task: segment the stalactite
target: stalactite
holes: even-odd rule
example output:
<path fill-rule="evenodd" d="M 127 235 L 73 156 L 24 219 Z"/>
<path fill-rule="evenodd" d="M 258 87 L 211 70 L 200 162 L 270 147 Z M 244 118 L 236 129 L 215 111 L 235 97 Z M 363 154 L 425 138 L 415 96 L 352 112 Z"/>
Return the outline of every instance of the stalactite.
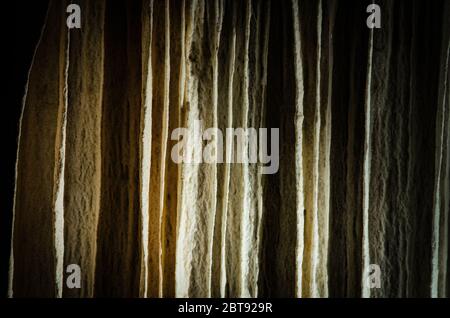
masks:
<path fill-rule="evenodd" d="M 235 164 L 230 164 L 230 179 L 228 187 L 228 198 L 226 236 L 225 240 L 226 252 L 226 262 L 227 280 L 226 295 L 240 295 L 243 287 L 242 248 L 243 227 L 242 220 L 242 214 L 246 207 L 245 202 L 248 189 L 245 172 L 243 165 Z M 235 58 L 232 82 L 232 102 L 230 111 L 231 115 L 231 127 L 246 127 L 246 122 L 248 103 L 246 96 L 245 86 L 248 81 L 246 77 L 246 65 L 245 61 L 247 57 L 246 44 L 248 38 L 246 29 L 247 23 L 247 18 L 249 14 L 247 4 L 243 2 L 232 2 L 234 18 L 233 31 L 236 35 L 235 50 Z M 226 155 L 235 160 L 238 158 L 236 149 L 237 145 L 236 139 L 233 135 L 230 145 L 231 152 Z M 243 144 L 243 152 L 246 153 L 247 146 Z"/>
<path fill-rule="evenodd" d="M 295 127 L 295 168 L 296 204 L 296 217 L 297 215 L 296 228 L 297 233 L 296 240 L 296 276 L 295 283 L 296 287 L 295 294 L 298 298 L 302 296 L 302 283 L 303 279 L 302 274 L 304 244 L 303 246 L 304 230 L 304 221 L 303 170 L 303 155 L 302 136 L 304 115 L 303 110 L 303 99 L 304 95 L 303 80 L 302 58 L 300 42 L 301 43 L 299 15 L 299 8 L 298 1 L 292 1 L 294 47 L 295 87 L 295 119 L 294 123 Z"/>
<path fill-rule="evenodd" d="M 448 255 L 450 160 L 450 71 L 449 3 L 443 0 L 415 2 L 405 7 L 398 1 L 378 0 L 382 10 L 382 29 L 367 29 L 366 1 L 308 1 L 152 0 L 111 2 L 79 0 L 83 12 L 81 29 L 68 29 L 65 25 L 65 2 L 50 1 L 46 20 L 29 72 L 20 124 L 11 245 L 9 297 L 86 297 L 107 296 L 138 297 L 448 297 Z M 249 154 L 258 153 L 261 143 L 238 142 L 239 132 L 227 139 L 227 128 L 239 128 L 248 138 L 253 128 L 260 142 L 259 128 L 268 128 L 268 152 L 275 152 L 269 141 L 277 135 L 270 128 L 279 128 L 279 170 L 273 174 L 263 174 L 265 163 L 248 161 Z M 66 285 L 66 267 L 72 263 L 81 266 L 81 289 L 73 289 Z M 382 288 L 372 288 L 366 283 L 370 265 L 380 266 Z M 173 156 L 181 140 L 187 143 L 178 154 L 192 162 L 176 163 Z M 204 153 L 206 148 L 217 156 L 209 162 Z M 178 128 L 186 128 L 186 134 L 177 140 Z M 236 155 L 238 148 L 244 151 L 244 160 Z M 207 129 L 219 128 L 222 136 Z"/>
<path fill-rule="evenodd" d="M 197 186 L 193 167 L 189 163 L 189 169 L 187 165 L 180 166 L 180 198 L 178 199 L 179 215 L 177 225 L 176 262 L 176 270 L 175 274 L 177 283 L 175 292 L 177 297 L 188 297 L 189 293 L 191 273 L 192 257 L 191 239 L 194 228 L 195 212 L 190 217 L 188 212 L 193 210 L 189 203 L 189 199 L 195 196 L 192 189 Z M 185 14 L 184 55 L 184 66 L 185 70 L 184 77 L 184 103 L 182 104 L 181 119 L 181 127 L 189 127 L 193 119 L 191 118 L 193 103 L 190 97 L 192 86 L 190 80 L 190 69 L 191 67 L 189 58 L 192 42 L 195 12 L 197 1 L 187 1 L 185 4 Z M 192 130 L 189 130 L 188 137 L 192 137 Z M 184 154 L 189 157 L 192 157 L 192 152 Z"/>
<path fill-rule="evenodd" d="M 226 159 L 224 164 L 217 165 L 217 198 L 215 210 L 214 231 L 212 251 L 211 278 L 211 296 L 216 297 L 226 297 L 226 254 L 226 237 L 228 213 L 228 205 L 230 170 L 230 165 Z M 231 28 L 222 28 L 220 38 L 218 53 L 218 62 L 218 74 L 220 74 L 217 79 L 218 92 L 217 109 L 217 126 L 223 133 L 227 127 L 232 127 L 232 116 L 231 109 L 233 92 L 232 85 L 234 71 L 235 55 L 235 43 L 236 39 L 234 30 Z M 231 2 L 223 2 L 222 5 L 223 10 L 222 23 L 227 25 L 235 20 L 235 13 L 230 8 Z M 225 153 L 225 158 L 228 158 L 229 153 Z M 224 147 L 229 146 L 224 143 Z"/>
<path fill-rule="evenodd" d="M 372 38 L 374 50 L 372 53 L 372 80 L 370 96 L 371 102 L 371 107 L 373 112 L 372 119 L 372 144 L 371 148 L 372 156 L 371 166 L 372 176 L 369 187 L 372 190 L 369 199 L 369 234 L 370 240 L 369 245 L 369 257 L 371 261 L 377 264 L 384 269 L 386 276 L 388 269 L 386 266 L 384 257 L 385 251 L 384 237 L 386 224 L 385 219 L 386 203 L 385 199 L 388 194 L 386 188 L 385 180 L 388 174 L 388 170 L 389 158 L 385 157 L 388 155 L 384 141 L 384 135 L 388 122 L 386 116 L 387 92 L 389 73 L 391 65 L 392 45 L 391 47 L 393 28 L 393 3 L 384 2 L 379 4 L 388 8 L 383 15 L 384 27 Z M 378 294 L 377 290 L 373 290 L 371 294 Z M 403 269 L 408 272 L 408 267 Z"/>
<path fill-rule="evenodd" d="M 269 37 L 268 33 L 269 27 L 269 17 L 270 3 L 265 4 L 258 2 L 252 8 L 252 14 L 254 18 L 250 17 L 250 30 L 249 65 L 250 69 L 249 74 L 249 110 L 248 127 L 262 128 L 262 123 L 264 120 L 264 108 L 265 88 L 267 84 L 267 48 Z M 250 241 L 248 250 L 249 274 L 249 279 L 250 283 L 248 287 L 250 296 L 254 297 L 258 297 L 258 283 L 260 268 L 259 260 L 260 258 L 261 230 L 263 209 L 262 208 L 262 197 L 263 189 L 261 171 L 261 166 L 258 164 L 249 164 L 250 176 L 250 215 L 251 219 L 247 229 Z M 256 145 L 249 145 L 249 151 Z"/>
<path fill-rule="evenodd" d="M 95 6 L 86 9 L 86 17 L 82 22 L 87 31 L 82 37 L 80 33 L 74 33 L 70 35 L 70 46 L 68 58 L 71 62 L 67 74 L 68 83 L 67 90 L 68 96 L 66 149 L 65 154 L 64 223 L 71 226 L 64 226 L 64 265 L 79 264 L 82 269 L 82 289 L 74 289 L 64 288 L 63 297 L 92 297 L 94 290 L 95 265 L 97 228 L 100 205 L 101 135 L 101 104 L 103 88 L 103 40 L 104 4 L 100 2 Z M 90 23 L 99 25 L 99 28 L 87 28 Z M 88 72 L 89 77 L 83 77 Z"/>
<path fill-rule="evenodd" d="M 321 92 L 320 101 L 320 134 L 319 153 L 318 210 L 318 252 L 317 271 L 316 276 L 318 292 L 318 297 L 328 297 L 328 270 L 327 266 L 328 262 L 329 219 L 330 207 L 330 160 L 331 124 L 331 97 L 333 84 L 332 80 L 333 58 L 333 38 L 336 3 L 330 2 L 322 1 L 322 22 L 323 26 L 322 37 L 318 39 L 322 41 L 320 69 L 321 77 L 320 88 Z"/>
<path fill-rule="evenodd" d="M 63 2 L 51 2 L 42 36 L 35 54 L 29 76 L 28 88 L 26 93 L 21 121 L 21 131 L 18 158 L 15 197 L 13 247 L 12 255 L 14 267 L 9 275 L 14 275 L 11 283 L 9 294 L 15 297 L 31 296 L 38 297 L 52 297 L 57 296 L 57 277 L 61 278 L 56 262 L 57 258 L 61 257 L 60 245 L 56 243 L 55 231 L 62 229 L 56 227 L 56 217 L 55 204 L 57 184 L 55 178 L 61 171 L 58 166 L 61 150 L 60 134 L 62 126 L 61 118 L 64 107 L 64 92 L 66 61 L 67 32 L 62 26 L 65 20 L 57 13 L 62 10 Z"/>
<path fill-rule="evenodd" d="M 173 274 L 175 267 L 176 258 L 175 254 L 176 250 L 177 208 L 179 194 L 178 177 L 178 166 L 171 160 L 170 151 L 176 141 L 171 141 L 170 132 L 180 126 L 180 114 L 182 103 L 182 95 L 181 68 L 183 58 L 182 53 L 182 41 L 179 40 L 179 35 L 182 28 L 184 28 L 183 7 L 177 6 L 175 0 L 169 3 L 170 41 L 170 83 L 168 89 L 169 96 L 168 125 L 168 130 L 166 156 L 166 165 L 164 197 L 163 225 L 161 242 L 163 242 L 162 247 L 163 284 L 162 296 L 167 297 L 175 297 L 175 278 Z"/>
<path fill-rule="evenodd" d="M 149 263 L 148 286 L 148 296 L 153 297 L 158 297 L 162 296 L 163 277 L 162 251 L 163 225 L 164 195 L 165 184 L 166 162 L 167 149 L 166 145 L 168 134 L 168 112 L 170 72 L 170 35 L 169 4 L 161 1 L 155 1 L 153 4 L 153 10 L 159 14 L 153 13 L 153 22 L 151 40 L 151 67 L 153 74 L 158 74 L 158 76 L 152 76 L 152 100 L 151 161 L 149 195 L 149 200 L 150 204 L 149 211 Z"/>
<path fill-rule="evenodd" d="M 362 262 L 363 270 L 361 291 L 361 295 L 366 298 L 370 297 L 370 288 L 364 280 L 368 280 L 368 269 L 370 265 L 369 244 L 369 215 L 370 191 L 371 169 L 371 134 L 372 124 L 371 120 L 372 110 L 371 90 L 372 80 L 372 68 L 373 46 L 373 30 L 371 30 L 368 48 L 367 77 L 365 95 L 365 108 L 364 149 L 363 194 L 363 210 L 362 225 L 363 229 L 362 246 Z"/>
<path fill-rule="evenodd" d="M 149 255 L 150 251 L 149 246 L 149 233 L 150 221 L 149 217 L 150 201 L 150 170 L 151 166 L 152 128 L 152 102 L 153 96 L 152 92 L 153 80 L 152 55 L 153 16 L 153 0 L 143 2 L 142 8 L 142 89 L 142 96 L 141 127 L 140 153 L 141 175 L 140 185 L 141 205 L 140 228 L 141 242 L 140 253 L 141 257 L 140 262 L 140 288 L 139 297 L 148 297 L 149 267 Z"/>

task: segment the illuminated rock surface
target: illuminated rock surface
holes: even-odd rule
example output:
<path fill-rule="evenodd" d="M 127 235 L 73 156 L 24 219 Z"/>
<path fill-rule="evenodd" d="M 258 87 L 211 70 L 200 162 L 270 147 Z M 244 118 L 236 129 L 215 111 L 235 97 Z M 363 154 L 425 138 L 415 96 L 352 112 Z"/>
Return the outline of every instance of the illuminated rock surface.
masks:
<path fill-rule="evenodd" d="M 370 30 L 366 25 L 368 3 L 340 1 L 175 1 L 124 1 L 114 2 L 81 0 L 82 30 L 65 28 L 65 2 L 51 1 L 30 71 L 20 128 L 15 197 L 9 296 L 87 297 L 104 296 L 135 297 L 418 297 L 449 297 L 448 257 L 450 142 L 450 70 L 450 5 L 448 1 L 418 1 L 408 5 L 395 1 L 376 1 L 382 9 L 382 28 Z M 280 164 L 278 174 L 261 174 L 261 164 L 210 163 L 176 165 L 171 159 L 171 132 L 178 127 L 192 128 L 197 119 L 206 127 L 267 127 L 280 128 Z M 65 286 L 65 267 L 71 263 L 82 266 L 82 289 L 70 289 Z M 369 289 L 365 283 L 365 270 L 370 263 L 381 266 L 381 289 Z"/>

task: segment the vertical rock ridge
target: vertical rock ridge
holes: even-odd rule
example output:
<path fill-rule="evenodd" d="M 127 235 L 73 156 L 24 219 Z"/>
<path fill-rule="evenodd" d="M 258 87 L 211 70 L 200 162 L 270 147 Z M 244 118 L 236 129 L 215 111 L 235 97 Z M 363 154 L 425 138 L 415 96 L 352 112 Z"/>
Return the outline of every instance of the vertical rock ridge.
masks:
<path fill-rule="evenodd" d="M 321 122 L 320 129 L 319 159 L 318 204 L 318 234 L 319 238 L 318 247 L 318 257 L 316 278 L 319 297 L 328 297 L 328 254 L 330 199 L 330 160 L 331 126 L 331 99 L 333 83 L 332 80 L 333 56 L 333 39 L 336 4 L 335 2 L 330 2 L 322 1 L 322 22 L 323 26 L 322 37 L 318 39 L 322 42 L 320 68 L 321 75 L 320 88 L 321 92 L 320 101 L 320 118 Z"/>
<path fill-rule="evenodd" d="M 10 293 L 17 297 L 56 297 L 60 291 L 60 283 L 57 279 L 56 273 L 60 281 L 61 247 L 56 241 L 56 222 L 61 221 L 61 212 L 57 217 L 55 209 L 55 175 L 61 172 L 58 158 L 61 148 L 60 137 L 64 104 L 66 43 L 67 30 L 63 27 L 65 18 L 58 14 L 64 3 L 53 1 L 49 5 L 48 13 L 41 38 L 36 49 L 31 70 L 29 76 L 22 114 L 20 141 L 18 152 L 16 185 L 14 211 L 14 235 L 12 239 L 14 268 Z M 57 239 L 61 239 L 60 227 Z"/>
<path fill-rule="evenodd" d="M 140 288 L 139 297 L 148 297 L 149 265 L 149 224 L 150 220 L 149 215 L 150 199 L 149 201 L 150 191 L 151 155 L 152 139 L 152 103 L 153 93 L 152 88 L 153 84 L 152 51 L 153 19 L 153 0 L 149 0 L 143 2 L 142 11 L 142 83 L 142 105 L 140 129 L 141 129 L 140 152 L 141 173 L 140 178 L 141 207 L 140 224 L 141 233 L 140 238 L 141 263 L 140 270 Z"/>
<path fill-rule="evenodd" d="M 152 12 L 153 12 L 152 40 L 151 45 L 152 72 L 155 76 L 152 75 L 152 130 L 150 182 L 150 194 L 149 198 L 150 202 L 149 217 L 150 221 L 149 228 L 149 260 L 148 293 L 148 297 L 161 297 L 163 285 L 163 264 L 162 255 L 164 242 L 162 242 L 163 232 L 164 184 L 164 179 L 166 164 L 166 147 L 168 124 L 168 87 L 170 79 L 170 59 L 169 17 L 168 13 L 169 7 L 169 3 L 160 1 L 153 2 Z"/>
<path fill-rule="evenodd" d="M 446 297 L 446 289 L 445 284 L 447 273 L 448 243 L 448 227 L 449 222 L 448 217 L 449 206 L 448 169 L 448 153 L 449 127 L 448 122 L 450 117 L 449 100 L 450 96 L 449 83 L 449 70 L 450 38 L 449 23 L 445 17 L 450 8 L 447 2 L 443 12 L 443 28 L 441 49 L 440 66 L 438 102 L 436 120 L 436 136 L 435 159 L 435 177 L 433 211 L 434 216 L 433 221 L 432 254 L 431 297 Z"/>
<path fill-rule="evenodd" d="M 65 158 L 65 174 L 64 213 L 65 223 L 71 225 L 64 228 L 64 265 L 77 264 L 82 268 L 81 289 L 70 289 L 65 286 L 63 293 L 63 297 L 92 297 L 94 292 L 95 263 L 98 219 L 100 205 L 101 161 L 101 112 L 103 85 L 103 29 L 105 5 L 104 1 L 100 1 L 94 6 L 86 8 L 82 26 L 87 30 L 82 37 L 81 32 L 74 30 L 70 32 L 70 49 L 68 58 L 71 62 L 68 72 L 68 89 L 67 130 Z M 97 28 L 86 28 L 90 23 L 100 26 Z M 87 5 L 84 1 L 81 6 Z M 86 73 L 90 75 L 83 78 Z"/>
<path fill-rule="evenodd" d="M 195 198 L 196 194 L 197 180 L 196 176 L 197 172 L 197 164 L 194 163 L 190 164 L 184 164 L 181 166 L 180 193 L 181 196 L 179 204 L 180 208 L 177 228 L 176 261 L 176 270 L 175 275 L 176 283 L 176 297 L 189 297 L 191 294 L 190 290 L 191 280 L 191 270 L 193 259 L 193 250 L 191 245 L 193 232 L 195 231 L 196 217 L 195 209 L 189 203 L 191 198 Z M 195 0 L 186 3 L 185 12 L 186 25 L 185 36 L 185 53 L 184 57 L 185 63 L 185 79 L 184 90 L 185 94 L 182 115 L 182 127 L 188 128 L 188 136 L 182 137 L 190 140 L 194 134 L 192 126 L 195 118 L 194 110 L 198 113 L 195 102 L 195 96 L 191 96 L 195 88 L 191 73 L 192 65 L 190 57 L 194 32 L 196 13 L 198 2 Z M 192 148 L 190 147 L 184 151 L 184 155 L 188 158 L 193 158 Z"/>
<path fill-rule="evenodd" d="M 212 78 L 213 76 L 212 99 L 213 112 L 212 127 L 218 128 L 219 118 L 218 109 L 219 111 L 219 61 L 219 48 L 221 41 L 222 31 L 222 27 L 224 16 L 224 5 L 223 1 L 215 1 L 212 9 L 214 18 L 210 22 L 211 28 L 213 31 L 210 48 L 212 55 Z M 210 270 L 209 295 L 211 298 L 213 291 L 213 279 L 217 279 L 217 269 L 214 263 L 214 255 L 217 255 L 217 249 L 214 245 L 214 241 L 216 233 L 220 233 L 221 224 L 218 218 L 218 204 L 219 202 L 218 197 L 219 193 L 218 164 L 213 162 L 212 172 L 216 181 L 213 185 L 213 195 L 212 206 L 213 214 L 210 221 L 211 224 L 209 238 L 209 269 Z M 213 145 L 214 149 L 215 158 L 218 158 L 220 152 L 223 150 L 219 147 L 223 145 L 223 141 L 217 139 L 221 136 L 211 136 L 210 145 Z M 216 224 L 216 219 L 218 222 L 218 227 Z"/>
<path fill-rule="evenodd" d="M 367 74 L 365 96 L 365 114 L 364 155 L 363 188 L 363 222 L 362 264 L 363 270 L 361 292 L 362 297 L 369 298 L 370 296 L 370 289 L 367 283 L 368 269 L 370 264 L 369 245 L 369 218 L 370 191 L 371 169 L 371 130 L 372 126 L 371 123 L 372 103 L 371 96 L 372 74 L 373 42 L 373 28 L 370 32 L 368 51 Z"/>
<path fill-rule="evenodd" d="M 268 70 L 268 56 L 271 20 L 270 19 L 271 1 L 267 1 L 264 14 L 264 28 L 262 33 L 264 38 L 262 41 L 261 64 L 262 71 L 261 78 L 260 109 L 261 112 L 258 126 L 264 129 L 263 125 L 266 121 L 267 88 L 268 84 L 267 76 Z M 258 191 L 258 222 L 256 230 L 257 240 L 257 247 L 258 251 L 257 258 L 258 266 L 255 280 L 257 281 L 258 287 L 255 293 L 259 298 L 260 290 L 262 266 L 261 262 L 263 253 L 263 228 L 264 222 L 263 222 L 265 213 L 264 210 L 264 193 L 266 184 L 265 180 L 261 174 L 262 172 L 262 164 L 259 162 L 258 167 L 257 185 Z"/>
<path fill-rule="evenodd" d="M 175 173 L 173 166 L 169 166 L 167 152 L 169 128 L 170 122 L 169 118 L 170 114 L 170 95 L 171 63 L 171 49 L 170 32 L 171 28 L 170 13 L 170 2 L 166 2 L 164 8 L 164 13 L 160 12 L 164 17 L 164 78 L 162 90 L 162 99 L 161 138 L 161 154 L 159 160 L 161 165 L 159 173 L 160 180 L 159 185 L 160 189 L 159 198 L 160 205 L 159 210 L 159 239 L 158 237 L 159 247 L 158 255 L 159 261 L 159 277 L 158 296 L 163 298 L 164 290 L 171 289 L 171 277 L 165 273 L 165 268 L 169 269 L 171 265 L 171 259 L 173 246 L 169 243 L 172 239 L 171 234 L 174 222 L 173 221 L 176 217 L 169 218 L 170 212 L 167 211 L 167 204 L 171 209 L 171 202 L 170 193 L 166 198 L 167 191 L 173 190 L 172 183 L 166 183 L 166 176 L 172 177 Z M 173 116 L 175 123 L 172 122 L 172 126 L 177 125 L 176 121 L 176 106 L 175 104 Z M 176 192 L 172 195 L 176 196 Z"/>
<path fill-rule="evenodd" d="M 304 61 L 304 116 L 310 120 L 303 122 L 303 168 L 305 209 L 304 228 L 304 250 L 302 282 L 302 293 L 304 297 L 313 297 L 317 296 L 316 268 L 318 259 L 318 237 L 319 233 L 318 216 L 319 154 L 320 124 L 320 95 L 321 75 L 320 71 L 321 59 L 322 15 L 322 5 L 320 1 L 314 4 L 306 2 L 300 2 L 300 18 L 302 22 L 301 32 L 303 41 L 301 42 Z M 310 28 L 309 25 L 316 25 L 316 28 Z M 305 12 L 313 12 L 313 14 L 308 14 Z"/>
<path fill-rule="evenodd" d="M 216 297 L 225 297 L 226 293 L 226 241 L 228 206 L 228 194 L 230 175 L 230 161 L 225 159 L 230 155 L 227 151 L 224 155 L 224 163 L 217 165 L 217 198 L 216 202 L 213 240 L 211 266 L 211 296 Z M 218 63 L 217 70 L 218 74 L 217 83 L 218 88 L 217 97 L 217 127 L 224 133 L 227 127 L 232 127 L 232 115 L 231 110 L 233 91 L 232 86 L 235 58 L 235 31 L 231 28 L 222 28 L 218 49 L 217 58 L 223 63 Z M 235 14 L 229 10 L 231 2 L 220 2 L 222 15 L 221 20 L 223 24 L 227 25 L 234 20 Z M 223 145 L 224 149 L 229 149 L 226 139 Z"/>
<path fill-rule="evenodd" d="M 297 233 L 296 238 L 296 278 L 295 282 L 296 288 L 296 297 L 302 297 L 302 279 L 303 256 L 304 246 L 304 200 L 303 177 L 303 171 L 302 136 L 304 115 L 303 110 L 304 87 L 303 80 L 302 58 L 301 45 L 302 38 L 300 33 L 299 8 L 298 1 L 293 0 L 292 5 L 294 44 L 294 56 L 295 78 L 295 163 L 295 184 L 297 189 L 296 194 L 296 210 L 297 220 L 296 229 Z"/>
<path fill-rule="evenodd" d="M 372 189 L 369 199 L 368 223 L 370 243 L 369 244 L 369 257 L 372 263 L 379 265 L 384 274 L 383 277 L 388 274 L 389 269 L 386 264 L 384 240 L 385 234 L 385 219 L 386 203 L 385 199 L 387 195 L 385 179 L 387 178 L 388 158 L 386 158 L 387 152 L 385 143 L 384 132 L 388 126 L 388 122 L 386 116 L 387 91 L 390 81 L 389 73 L 391 64 L 393 23 L 393 3 L 382 2 L 378 5 L 388 8 L 382 17 L 385 27 L 373 33 L 372 70 L 371 91 L 370 91 L 372 110 L 373 108 L 371 150 L 372 154 L 370 163 L 372 174 L 370 181 L 370 189 Z M 377 288 L 370 291 L 372 296 L 377 296 L 379 291 Z M 388 286 L 384 285 L 387 291 Z"/>
<path fill-rule="evenodd" d="M 230 296 L 239 297 L 244 287 L 243 276 L 243 252 L 242 248 L 243 228 L 243 216 L 245 209 L 248 181 L 245 181 L 246 175 L 245 164 L 240 163 L 243 158 L 238 155 L 238 146 L 241 150 L 241 154 L 245 156 L 248 145 L 239 143 L 239 136 L 236 132 L 234 135 L 230 135 L 230 141 L 226 149 L 227 155 L 231 160 L 229 185 L 228 194 L 226 248 L 227 279 L 226 294 Z M 247 92 L 245 88 L 247 82 L 248 84 L 246 64 L 247 54 L 246 45 L 248 37 L 248 33 L 246 30 L 250 7 L 245 2 L 232 2 L 233 12 L 236 16 L 233 28 L 236 33 L 234 69 L 232 83 L 232 102 L 230 111 L 232 112 L 231 125 L 229 128 L 246 128 L 246 124 L 248 108 Z"/>
<path fill-rule="evenodd" d="M 14 290 L 13 286 L 14 282 L 14 237 L 15 219 L 17 199 L 16 192 L 17 192 L 18 184 L 19 156 L 21 147 L 22 125 L 28 93 L 30 82 L 31 73 L 34 65 L 38 49 L 44 35 L 44 32 L 46 29 L 48 17 L 49 16 L 50 6 L 48 6 L 46 12 L 41 29 L 39 37 L 37 41 L 36 47 L 34 49 L 27 75 L 24 92 L 24 95 L 21 101 L 21 111 L 19 120 L 18 139 L 18 144 L 16 156 L 15 173 L 15 181 L 13 204 L 12 218 L 11 229 L 10 256 L 9 263 L 8 282 L 7 295 L 10 299 L 14 296 Z"/>
<path fill-rule="evenodd" d="M 67 31 L 65 49 L 65 60 L 63 85 L 63 102 L 58 112 L 58 132 L 56 137 L 58 146 L 56 150 L 55 157 L 57 161 L 57 168 L 55 169 L 54 182 L 54 206 L 53 206 L 55 217 L 54 239 L 55 259 L 56 297 L 61 298 L 63 290 L 63 280 L 64 250 L 64 202 L 65 180 L 66 146 L 66 138 L 67 114 L 69 101 L 68 100 L 69 89 L 68 84 L 68 76 L 70 64 L 69 54 L 70 50 L 70 32 Z"/>
<path fill-rule="evenodd" d="M 251 17 L 248 21 L 249 23 L 249 30 L 248 67 L 249 71 L 248 90 L 248 120 L 247 127 L 256 129 L 256 134 L 258 135 L 263 119 L 266 79 L 266 75 L 267 61 L 265 56 L 268 39 L 268 12 L 269 4 L 258 3 L 251 7 Z M 260 230 L 262 219 L 262 185 L 261 168 L 260 164 L 251 161 L 248 167 L 249 183 L 248 224 L 246 230 L 248 239 L 247 252 L 248 271 L 247 284 L 248 292 L 247 296 L 257 297 L 258 293 L 258 289 L 260 248 Z M 248 154 L 249 158 L 253 155 L 258 155 L 258 145 L 256 141 L 248 146 Z M 260 143 L 260 136 L 257 136 Z"/>
<path fill-rule="evenodd" d="M 245 138 L 242 147 L 242 151 L 246 157 L 242 166 L 243 192 L 243 199 L 240 224 L 241 229 L 240 238 L 236 240 L 240 242 L 240 266 L 241 280 L 239 293 L 240 297 L 250 297 L 251 282 L 249 281 L 251 273 L 250 264 L 250 256 L 252 240 L 253 225 L 252 218 L 255 212 L 251 207 L 251 190 L 249 165 L 250 151 L 249 139 Z M 242 97 L 242 122 L 241 126 L 236 126 L 246 128 L 246 134 L 250 139 L 251 133 L 249 123 L 249 92 L 249 78 L 251 70 L 249 64 L 250 19 L 252 18 L 252 6 L 250 1 L 247 1 L 245 9 L 245 19 L 243 23 L 244 35 L 243 60 Z"/>

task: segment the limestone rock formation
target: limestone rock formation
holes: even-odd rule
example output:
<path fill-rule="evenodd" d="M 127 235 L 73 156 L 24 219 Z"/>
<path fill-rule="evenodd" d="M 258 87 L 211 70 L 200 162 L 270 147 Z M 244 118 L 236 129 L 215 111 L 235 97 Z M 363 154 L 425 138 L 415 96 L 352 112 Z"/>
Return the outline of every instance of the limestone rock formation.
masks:
<path fill-rule="evenodd" d="M 81 29 L 66 28 L 66 7 L 70 1 L 51 1 L 30 68 L 20 124 L 12 230 L 9 296 L 14 297 L 355 297 L 449 297 L 450 121 L 450 2 L 443 0 L 410 2 L 376 0 L 382 9 L 382 28 L 369 29 L 366 24 L 368 1 L 325 0 L 257 1 L 205 0 L 77 1 L 82 11 Z M 228 127 L 279 128 L 279 171 L 274 174 L 261 174 L 262 163 L 175 163 L 171 158 L 174 129 L 185 126 L 192 135 L 199 119 L 205 128 L 216 127 L 225 132 Z M 81 289 L 70 289 L 65 282 L 67 265 L 78 264 L 81 268 Z M 381 288 L 369 288 L 366 275 L 370 264 L 378 264 L 381 270 Z M 223 146 L 217 138 L 211 139 L 216 151 Z M 248 154 L 254 145 L 244 142 L 243 151 Z"/>

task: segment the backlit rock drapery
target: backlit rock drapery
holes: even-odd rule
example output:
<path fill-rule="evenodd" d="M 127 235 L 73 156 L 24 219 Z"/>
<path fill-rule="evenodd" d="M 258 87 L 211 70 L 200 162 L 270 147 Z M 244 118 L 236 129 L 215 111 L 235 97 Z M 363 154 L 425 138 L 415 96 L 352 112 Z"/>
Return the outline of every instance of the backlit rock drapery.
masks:
<path fill-rule="evenodd" d="M 450 105 L 450 1 L 374 1 L 380 6 L 382 28 L 368 29 L 366 22 L 368 1 L 321 0 L 263 1 L 197 0 L 81 1 L 81 29 L 66 28 L 68 1 L 51 1 L 29 71 L 20 126 L 12 229 L 9 296 L 64 297 L 261 297 L 449 297 L 449 289 Z M 274 174 L 261 174 L 262 163 L 196 163 L 176 164 L 171 157 L 174 129 L 185 126 L 193 136 L 199 119 L 205 128 L 279 128 L 279 171 Z M 81 269 L 81 289 L 70 289 L 65 282 L 67 265 L 78 264 Z M 381 288 L 368 288 L 366 271 L 372 263 L 380 266 Z M 227 140 L 212 136 L 207 146 L 226 149 Z M 241 147 L 248 154 L 255 145 L 247 142 Z"/>

